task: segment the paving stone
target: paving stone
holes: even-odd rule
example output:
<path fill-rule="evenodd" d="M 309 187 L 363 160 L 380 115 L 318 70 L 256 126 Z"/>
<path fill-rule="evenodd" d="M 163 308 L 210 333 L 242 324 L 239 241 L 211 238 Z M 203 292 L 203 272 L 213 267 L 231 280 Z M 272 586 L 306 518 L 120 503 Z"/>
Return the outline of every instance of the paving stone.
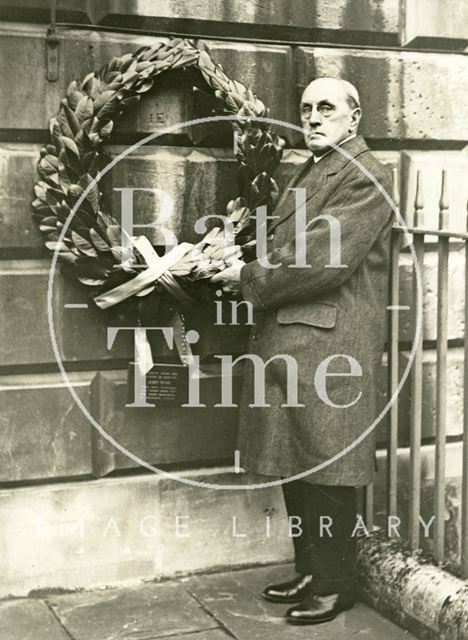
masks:
<path fill-rule="evenodd" d="M 232 637 L 220 629 L 210 629 L 210 630 L 193 633 L 186 634 L 174 636 L 170 636 L 170 640 L 230 640 Z"/>
<path fill-rule="evenodd" d="M 65 631 L 44 602 L 32 600 L 14 600 L 0 603 L 0 638 L 3 640 L 69 640 L 69 636 Z"/>
<path fill-rule="evenodd" d="M 455 0 L 450 3 L 438 2 L 428 2 L 424 0 L 405 0 L 402 4 L 402 22 L 403 28 L 402 43 L 411 46 L 451 48 L 462 49 L 466 46 L 467 40 L 466 25 L 468 21 L 468 4 L 463 0 Z"/>
<path fill-rule="evenodd" d="M 0 377 L 0 404 L 2 408 L 2 418 L 0 422 L 0 481 L 6 482 L 63 477 L 91 474 L 91 426 L 71 395 L 61 375 L 55 374 L 32 375 Z M 72 373 L 69 377 L 74 390 L 83 403 L 89 408 L 92 373 Z"/>
<path fill-rule="evenodd" d="M 351 637 L 385 640 L 410 639 L 412 636 L 362 604 L 358 604 L 351 610 L 339 615 L 335 620 L 327 624 L 314 627 L 297 627 L 287 624 L 283 617 L 288 607 L 266 602 L 261 598 L 260 593 L 264 586 L 272 582 L 281 581 L 294 575 L 292 567 L 270 567 L 253 569 L 249 571 L 235 572 L 193 578 L 186 583 L 186 587 L 209 612 L 239 640 L 263 640 L 267 638 L 282 640 L 312 638 L 319 640 L 333 638 L 337 640 L 347 640 Z"/>
<path fill-rule="evenodd" d="M 165 584 L 88 593 L 50 598 L 49 602 L 62 624 L 75 640 L 119 640 L 156 638 L 217 628 L 217 624 L 179 584 Z"/>

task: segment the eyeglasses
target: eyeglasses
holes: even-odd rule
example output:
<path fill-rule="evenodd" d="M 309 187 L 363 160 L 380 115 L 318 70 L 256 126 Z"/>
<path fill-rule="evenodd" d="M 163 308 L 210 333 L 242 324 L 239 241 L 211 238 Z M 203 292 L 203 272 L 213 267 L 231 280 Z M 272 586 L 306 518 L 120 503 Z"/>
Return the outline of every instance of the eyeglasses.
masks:
<path fill-rule="evenodd" d="M 335 107 L 331 105 L 325 103 L 320 105 L 316 108 L 316 112 L 321 116 L 327 118 L 331 116 L 335 111 Z M 301 117 L 305 119 L 310 117 L 314 111 L 312 106 L 306 104 L 301 107 Z"/>

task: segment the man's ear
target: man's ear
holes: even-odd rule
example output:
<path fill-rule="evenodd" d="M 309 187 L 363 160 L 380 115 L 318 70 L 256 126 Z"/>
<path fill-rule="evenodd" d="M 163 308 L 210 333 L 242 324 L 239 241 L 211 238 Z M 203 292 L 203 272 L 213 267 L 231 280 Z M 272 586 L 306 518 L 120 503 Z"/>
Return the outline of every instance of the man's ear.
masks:
<path fill-rule="evenodd" d="M 356 132 L 357 129 L 361 118 L 362 113 L 360 108 L 359 107 L 354 109 L 351 115 L 349 128 L 349 132 L 352 133 Z"/>

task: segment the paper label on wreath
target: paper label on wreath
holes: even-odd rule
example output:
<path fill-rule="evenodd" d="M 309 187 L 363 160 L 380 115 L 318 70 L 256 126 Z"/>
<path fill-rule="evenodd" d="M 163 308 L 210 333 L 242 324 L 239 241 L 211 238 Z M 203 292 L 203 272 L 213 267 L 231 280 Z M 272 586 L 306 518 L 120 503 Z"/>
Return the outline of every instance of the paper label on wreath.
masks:
<path fill-rule="evenodd" d="M 128 392 L 128 404 L 147 404 L 154 405 L 157 407 L 180 407 L 184 404 L 188 403 L 188 395 L 189 367 L 181 364 L 155 364 L 146 375 L 146 391 L 144 386 L 138 390 L 140 394 L 145 393 L 145 396 L 135 397 L 135 365 L 131 363 L 128 369 L 128 382 L 127 386 Z"/>

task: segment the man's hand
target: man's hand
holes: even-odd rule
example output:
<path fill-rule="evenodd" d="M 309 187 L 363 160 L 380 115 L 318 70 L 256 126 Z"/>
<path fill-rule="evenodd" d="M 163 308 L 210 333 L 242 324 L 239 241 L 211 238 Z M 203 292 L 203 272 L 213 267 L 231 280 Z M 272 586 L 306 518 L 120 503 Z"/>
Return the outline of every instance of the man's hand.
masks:
<path fill-rule="evenodd" d="M 242 267 L 246 264 L 244 261 L 237 259 L 233 259 L 229 267 L 218 273 L 213 276 L 210 281 L 216 284 L 219 283 L 225 292 L 237 294 L 241 292 L 241 280 L 240 275 Z"/>

